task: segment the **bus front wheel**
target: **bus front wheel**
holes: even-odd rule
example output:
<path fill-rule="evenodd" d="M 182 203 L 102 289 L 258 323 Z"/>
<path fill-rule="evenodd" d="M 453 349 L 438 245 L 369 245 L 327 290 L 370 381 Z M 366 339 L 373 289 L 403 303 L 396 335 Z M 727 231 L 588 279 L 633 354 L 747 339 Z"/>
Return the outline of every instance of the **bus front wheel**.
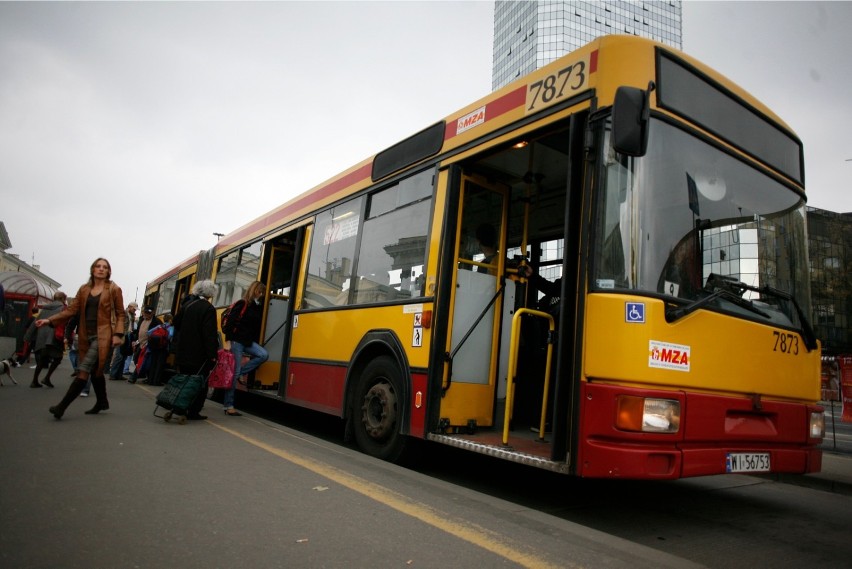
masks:
<path fill-rule="evenodd" d="M 359 448 L 365 453 L 378 458 L 394 462 L 400 459 L 404 450 L 406 437 L 400 433 L 400 419 L 402 412 L 402 381 L 401 374 L 394 360 L 387 356 L 381 356 L 371 361 L 365 368 L 359 379 L 352 406 L 352 420 L 355 440 Z"/>

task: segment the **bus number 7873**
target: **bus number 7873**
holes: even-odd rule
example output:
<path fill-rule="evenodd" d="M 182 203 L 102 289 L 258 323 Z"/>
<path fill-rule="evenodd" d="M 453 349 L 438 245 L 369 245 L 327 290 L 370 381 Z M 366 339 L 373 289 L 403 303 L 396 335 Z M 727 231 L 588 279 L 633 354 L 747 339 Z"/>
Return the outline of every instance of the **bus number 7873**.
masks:
<path fill-rule="evenodd" d="M 568 95 L 573 94 L 586 86 L 587 76 L 587 61 L 582 60 L 563 68 L 541 80 L 529 84 L 527 89 L 526 112 L 529 113 L 538 111 L 558 102 Z"/>
<path fill-rule="evenodd" d="M 774 347 L 773 351 L 779 351 L 786 354 L 794 355 L 798 355 L 799 351 L 799 339 L 797 335 L 792 333 L 785 333 L 777 331 L 773 331 L 773 335 L 775 338 Z"/>

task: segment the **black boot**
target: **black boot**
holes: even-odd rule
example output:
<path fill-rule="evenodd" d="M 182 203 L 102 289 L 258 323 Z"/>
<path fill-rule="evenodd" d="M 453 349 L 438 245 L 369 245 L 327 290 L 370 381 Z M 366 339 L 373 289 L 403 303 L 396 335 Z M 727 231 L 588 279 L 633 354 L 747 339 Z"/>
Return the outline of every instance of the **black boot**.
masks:
<path fill-rule="evenodd" d="M 33 379 L 30 385 L 31 388 L 39 388 L 43 386 L 39 383 L 39 379 L 38 379 L 42 369 L 42 365 L 41 367 L 38 363 L 34 373 Z"/>
<path fill-rule="evenodd" d="M 55 387 L 50 380 L 50 378 L 61 362 L 61 359 L 56 359 L 51 362 L 47 374 L 45 378 L 41 383 L 45 386 L 51 388 Z"/>
<path fill-rule="evenodd" d="M 110 409 L 106 391 L 106 381 L 104 376 L 100 376 L 98 377 L 92 377 L 92 386 L 95 392 L 97 400 L 94 406 L 89 410 L 84 413 L 86 414 L 96 414 L 101 411 Z"/>
<path fill-rule="evenodd" d="M 74 401 L 79 395 L 88 382 L 87 374 L 81 372 L 76 379 L 73 380 L 61 402 L 57 405 L 49 408 L 50 413 L 53 414 L 56 419 L 61 419 L 65 411 L 72 401 Z"/>

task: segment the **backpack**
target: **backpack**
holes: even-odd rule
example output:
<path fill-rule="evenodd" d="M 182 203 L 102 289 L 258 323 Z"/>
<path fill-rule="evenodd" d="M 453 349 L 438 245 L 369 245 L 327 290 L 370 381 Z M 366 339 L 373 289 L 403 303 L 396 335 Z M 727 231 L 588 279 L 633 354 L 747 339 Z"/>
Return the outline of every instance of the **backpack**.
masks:
<path fill-rule="evenodd" d="M 241 299 L 233 303 L 231 306 L 224 310 L 221 316 L 221 330 L 226 335 L 232 335 L 236 330 L 237 325 L 247 309 L 248 303 Z M 233 308 L 241 301 L 243 304 L 238 316 L 233 315 Z"/>
<path fill-rule="evenodd" d="M 163 325 L 157 327 L 148 334 L 148 345 L 150 349 L 156 351 L 165 349 L 168 347 L 169 337 L 168 329 Z"/>

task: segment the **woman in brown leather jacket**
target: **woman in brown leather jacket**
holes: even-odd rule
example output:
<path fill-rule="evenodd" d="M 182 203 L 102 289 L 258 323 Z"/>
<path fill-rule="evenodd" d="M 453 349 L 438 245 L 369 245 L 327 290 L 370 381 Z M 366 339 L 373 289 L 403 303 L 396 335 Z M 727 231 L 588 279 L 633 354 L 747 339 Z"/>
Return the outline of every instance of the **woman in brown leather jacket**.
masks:
<path fill-rule="evenodd" d="M 79 356 L 78 370 L 73 381 L 61 402 L 49 409 L 56 419 L 60 420 L 69 404 L 78 397 L 90 378 L 97 397 L 96 405 L 85 414 L 96 414 L 103 410 L 109 409 L 104 372 L 105 365 L 113 347 L 121 344 L 123 340 L 125 313 L 121 288 L 110 280 L 111 270 L 109 262 L 103 258 L 97 258 L 90 268 L 90 278 L 79 290 L 66 309 L 45 319 L 36 320 L 36 326 L 41 327 L 47 324 L 64 325 L 66 320 L 75 315 L 79 318 L 78 348 Z"/>

